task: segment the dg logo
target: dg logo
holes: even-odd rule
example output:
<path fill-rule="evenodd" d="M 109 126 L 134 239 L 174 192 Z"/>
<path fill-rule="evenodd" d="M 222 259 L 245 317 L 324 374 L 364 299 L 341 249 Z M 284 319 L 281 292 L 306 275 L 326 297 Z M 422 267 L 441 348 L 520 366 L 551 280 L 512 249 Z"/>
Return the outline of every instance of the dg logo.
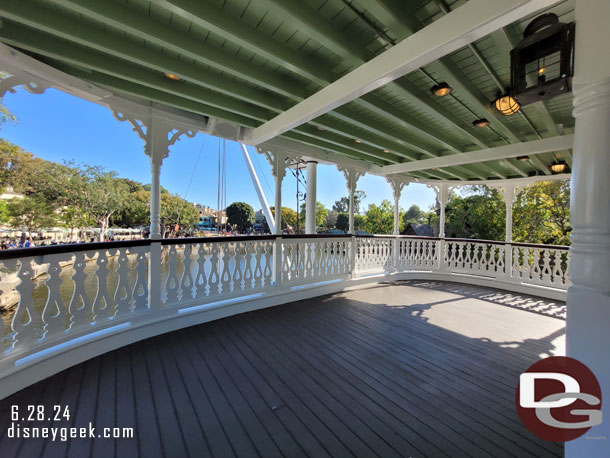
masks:
<path fill-rule="evenodd" d="M 575 439 L 586 433 L 591 427 L 601 424 L 602 420 L 601 406 L 602 402 L 600 385 L 592 371 L 579 361 L 568 357 L 549 357 L 530 366 L 527 371 L 521 374 L 516 394 L 517 411 L 524 425 L 534 434 L 543 439 L 550 441 L 563 442 Z"/>

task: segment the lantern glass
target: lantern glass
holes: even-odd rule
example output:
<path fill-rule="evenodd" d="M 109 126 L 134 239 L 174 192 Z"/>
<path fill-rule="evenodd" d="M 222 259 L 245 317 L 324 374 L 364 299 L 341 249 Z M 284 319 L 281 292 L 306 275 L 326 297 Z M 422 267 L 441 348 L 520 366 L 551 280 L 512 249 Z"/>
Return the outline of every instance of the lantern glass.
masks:
<path fill-rule="evenodd" d="M 561 161 L 550 164 L 551 169 L 553 173 L 557 174 L 565 172 L 567 168 L 567 164 L 562 161 Z"/>
<path fill-rule="evenodd" d="M 520 105 L 518 101 L 513 97 L 509 95 L 504 95 L 495 100 L 495 107 L 497 111 L 506 116 L 510 116 L 517 113 L 520 109 Z"/>

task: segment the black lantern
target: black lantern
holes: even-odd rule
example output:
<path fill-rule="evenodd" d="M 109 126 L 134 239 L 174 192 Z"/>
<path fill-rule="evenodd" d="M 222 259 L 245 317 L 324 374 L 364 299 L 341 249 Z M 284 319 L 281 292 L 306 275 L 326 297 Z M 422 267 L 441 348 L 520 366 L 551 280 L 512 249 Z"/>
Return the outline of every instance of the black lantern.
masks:
<path fill-rule="evenodd" d="M 556 14 L 548 13 L 536 18 L 525 28 L 523 40 L 511 51 L 511 72 L 512 96 L 516 98 L 522 106 L 542 100 L 571 91 L 571 80 L 573 75 L 574 47 L 574 23 L 560 23 Z"/>

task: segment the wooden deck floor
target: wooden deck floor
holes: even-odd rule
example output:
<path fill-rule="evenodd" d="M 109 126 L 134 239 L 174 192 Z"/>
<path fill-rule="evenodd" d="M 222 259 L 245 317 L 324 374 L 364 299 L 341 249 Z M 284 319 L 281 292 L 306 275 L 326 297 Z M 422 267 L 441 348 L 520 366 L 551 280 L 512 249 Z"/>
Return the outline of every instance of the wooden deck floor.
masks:
<path fill-rule="evenodd" d="M 423 457 L 509 457 L 542 457 L 563 455 L 563 446 L 535 439 L 521 424 L 513 403 L 518 375 L 541 356 L 563 353 L 564 322 L 561 317 L 563 304 L 471 286 L 421 281 L 387 285 L 308 300 L 219 320 L 137 343 L 83 363 L 34 385 L 0 402 L 0 456 L 5 457 L 223 457 Z M 69 422 L 57 422 L 56 427 L 94 425 L 99 432 L 103 426 L 134 427 L 135 439 L 76 439 L 65 441 L 7 438 L 11 405 L 19 405 L 23 412 L 28 404 L 68 405 L 73 415 Z"/>

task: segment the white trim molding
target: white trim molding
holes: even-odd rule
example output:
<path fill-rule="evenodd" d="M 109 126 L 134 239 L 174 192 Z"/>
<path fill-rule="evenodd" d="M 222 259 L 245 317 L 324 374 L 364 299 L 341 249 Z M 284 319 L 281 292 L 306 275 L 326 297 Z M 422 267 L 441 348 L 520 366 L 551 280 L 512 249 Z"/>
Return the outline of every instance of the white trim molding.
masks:
<path fill-rule="evenodd" d="M 406 173 L 430 169 L 461 165 L 518 157 L 518 156 L 539 154 L 552 151 L 558 151 L 572 148 L 574 141 L 574 134 L 558 136 L 531 141 L 478 150 L 451 155 L 380 167 L 376 166 L 372 166 L 372 171 L 385 175 L 401 173 Z"/>

